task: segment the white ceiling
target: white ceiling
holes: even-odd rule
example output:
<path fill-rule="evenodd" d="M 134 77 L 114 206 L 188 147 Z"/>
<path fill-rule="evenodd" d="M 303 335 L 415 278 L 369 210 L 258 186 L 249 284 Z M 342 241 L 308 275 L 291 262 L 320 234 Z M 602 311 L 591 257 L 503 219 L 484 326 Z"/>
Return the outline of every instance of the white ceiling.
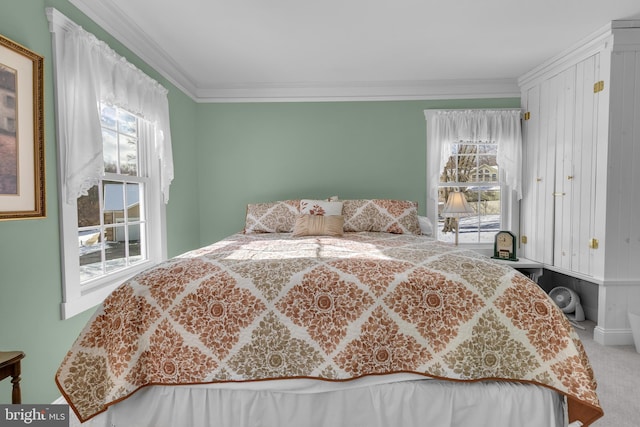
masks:
<path fill-rule="evenodd" d="M 640 0 L 326 0 L 319 2 L 301 0 L 69 0 L 76 6 L 170 81 L 198 102 L 276 100 L 407 99 L 496 96 L 518 96 L 517 78 L 546 60 L 557 55 L 614 20 L 640 19 Z"/>

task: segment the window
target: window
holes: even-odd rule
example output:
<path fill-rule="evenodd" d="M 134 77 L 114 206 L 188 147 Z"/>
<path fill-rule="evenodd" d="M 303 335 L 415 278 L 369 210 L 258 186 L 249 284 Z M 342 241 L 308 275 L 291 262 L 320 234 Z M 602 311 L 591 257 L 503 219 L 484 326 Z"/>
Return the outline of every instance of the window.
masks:
<path fill-rule="evenodd" d="M 471 142 L 451 143 L 451 152 L 448 160 L 443 168 L 438 185 L 438 226 L 437 239 L 444 241 L 453 241 L 457 218 L 446 218 L 442 216 L 442 210 L 451 191 L 462 191 L 474 213 L 467 216 L 459 218 L 459 243 L 492 243 L 495 233 L 501 229 L 501 218 L 502 214 L 501 203 L 502 183 L 497 180 L 497 172 L 499 168 L 497 162 L 497 144 L 490 144 Z"/>
<path fill-rule="evenodd" d="M 104 172 L 104 178 L 89 190 L 87 195 L 79 197 L 77 201 L 79 268 L 81 286 L 90 286 L 92 281 L 106 276 L 113 272 L 125 269 L 148 260 L 146 248 L 146 189 L 150 187 L 150 178 L 142 159 L 147 158 L 148 142 L 139 139 L 139 118 L 122 109 L 101 104 L 101 114 Z"/>
<path fill-rule="evenodd" d="M 173 173 L 167 90 L 87 32 L 53 8 L 47 8 L 47 16 L 55 35 L 52 39 L 56 92 L 58 155 L 63 280 L 62 318 L 68 318 L 100 303 L 122 282 L 139 272 L 166 259 L 165 206 Z"/>
<path fill-rule="evenodd" d="M 166 258 L 166 240 L 164 212 L 159 182 L 159 167 L 152 154 L 153 144 L 148 136 L 153 132 L 144 132 L 151 124 L 121 108 L 101 104 L 99 108 L 102 137 L 102 173 L 98 183 L 89 188 L 86 195 L 82 195 L 70 203 L 62 203 L 62 235 L 64 251 L 63 273 L 65 297 L 62 307 L 63 317 L 68 318 L 99 303 L 117 286 L 131 276 Z"/>
<path fill-rule="evenodd" d="M 15 101 L 15 97 L 11 95 L 6 95 L 4 104 L 5 106 L 5 107 L 13 109 L 16 107 Z"/>
<path fill-rule="evenodd" d="M 461 191 L 474 212 L 459 218 L 459 243 L 487 247 L 491 246 L 496 232 L 503 229 L 511 230 L 517 235 L 518 221 L 518 201 L 521 197 L 521 147 L 520 110 L 426 110 L 428 136 L 427 147 L 427 215 L 438 228 L 436 236 L 441 241 L 454 242 L 457 218 L 445 218 L 442 213 L 450 191 Z"/>
<path fill-rule="evenodd" d="M 6 117 L 5 123 L 3 127 L 2 128 L 7 131 L 10 132 L 16 132 L 15 119 L 10 117 Z"/>

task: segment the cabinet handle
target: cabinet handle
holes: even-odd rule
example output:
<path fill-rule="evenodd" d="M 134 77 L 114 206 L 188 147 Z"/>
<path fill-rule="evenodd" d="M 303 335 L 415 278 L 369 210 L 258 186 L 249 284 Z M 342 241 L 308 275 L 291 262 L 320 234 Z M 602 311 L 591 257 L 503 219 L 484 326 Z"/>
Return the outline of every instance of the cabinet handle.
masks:
<path fill-rule="evenodd" d="M 554 191 L 553 196 L 563 196 L 567 193 L 561 192 L 555 192 Z"/>
<path fill-rule="evenodd" d="M 541 182 L 542 180 L 543 179 L 539 177 L 537 178 L 536 179 L 537 182 Z"/>
<path fill-rule="evenodd" d="M 573 176 L 567 176 L 568 181 L 569 180 L 571 180 L 575 177 Z"/>

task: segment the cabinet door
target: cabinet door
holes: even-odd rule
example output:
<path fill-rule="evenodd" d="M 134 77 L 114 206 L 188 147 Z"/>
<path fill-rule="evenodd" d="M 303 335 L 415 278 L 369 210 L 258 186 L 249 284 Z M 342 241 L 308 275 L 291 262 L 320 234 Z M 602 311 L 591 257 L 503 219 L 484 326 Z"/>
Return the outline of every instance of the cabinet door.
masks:
<path fill-rule="evenodd" d="M 571 270 L 572 251 L 572 226 L 573 216 L 576 209 L 572 187 L 574 176 L 573 154 L 574 146 L 574 129 L 576 102 L 575 104 L 576 90 L 576 67 L 572 67 L 557 75 L 554 79 L 554 84 L 557 89 L 555 117 L 555 155 L 556 161 L 553 197 L 555 210 L 554 258 L 553 265 L 566 270 Z"/>
<path fill-rule="evenodd" d="M 575 134 L 573 154 L 572 204 L 575 208 L 573 212 L 572 229 L 572 251 L 571 270 L 580 273 L 588 275 L 593 275 L 593 261 L 594 253 L 590 246 L 590 241 L 595 235 L 596 172 L 597 168 L 597 129 L 599 121 L 598 114 L 598 95 L 594 93 L 594 85 L 599 79 L 599 62 L 600 54 L 588 58 L 576 65 L 576 89 Z"/>
<path fill-rule="evenodd" d="M 523 122 L 523 199 L 521 205 L 521 235 L 526 237 L 527 243 L 521 245 L 521 254 L 526 258 L 540 262 L 551 264 L 553 251 L 553 203 L 552 196 L 553 184 L 554 152 L 548 148 L 554 142 L 550 139 L 549 128 L 550 106 L 554 104 L 552 100 L 552 88 L 549 81 L 544 81 L 523 92 L 522 99 L 522 105 L 524 110 L 529 113 L 529 119 Z"/>
<path fill-rule="evenodd" d="M 549 265 L 553 264 L 554 248 L 554 199 L 553 195 L 555 175 L 555 147 L 557 136 L 557 103 L 558 83 L 557 79 L 553 78 L 542 82 L 540 96 L 540 119 L 538 143 L 539 147 L 538 160 L 539 164 L 537 181 L 536 210 L 536 231 L 534 237 L 537 249 L 541 254 L 540 261 Z"/>
<path fill-rule="evenodd" d="M 554 266 L 570 272 L 591 275 L 592 254 L 589 247 L 589 241 L 593 235 L 595 191 L 595 131 L 597 123 L 597 106 L 595 102 L 594 84 L 597 80 L 598 55 L 587 58 L 556 76 L 558 86 L 556 140 L 555 149 L 556 165 L 554 197 L 555 211 L 554 244 Z"/>
<path fill-rule="evenodd" d="M 526 238 L 520 245 L 520 254 L 529 259 L 542 262 L 542 255 L 536 249 L 533 238 L 535 231 L 536 205 L 535 201 L 537 197 L 538 161 L 539 146 L 538 141 L 540 86 L 536 85 L 529 89 L 522 92 L 521 99 L 521 106 L 526 115 L 522 123 L 523 153 L 522 190 L 523 196 L 520 206 L 520 236 Z"/>

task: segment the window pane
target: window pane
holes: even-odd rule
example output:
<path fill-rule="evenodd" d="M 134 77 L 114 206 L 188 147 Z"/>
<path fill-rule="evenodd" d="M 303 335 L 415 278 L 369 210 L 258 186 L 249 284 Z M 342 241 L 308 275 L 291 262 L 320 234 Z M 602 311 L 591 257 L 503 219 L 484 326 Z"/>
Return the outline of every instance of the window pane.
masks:
<path fill-rule="evenodd" d="M 78 234 L 80 273 L 80 280 L 83 282 L 102 275 L 102 248 L 103 240 L 101 237 L 99 229 L 80 230 Z"/>
<path fill-rule="evenodd" d="M 107 128 L 115 130 L 116 128 L 116 108 L 114 107 L 103 104 L 101 104 L 101 113 L 100 117 L 101 121 L 101 125 L 103 128 Z"/>
<path fill-rule="evenodd" d="M 112 173 L 117 173 L 118 163 L 118 149 L 117 134 L 115 131 L 106 129 L 103 128 L 102 132 L 103 144 L 103 152 L 104 166 L 105 172 Z"/>
<path fill-rule="evenodd" d="M 478 162 L 480 166 L 484 165 L 488 165 L 497 168 L 497 166 L 496 157 L 492 155 L 479 155 L 478 158 Z"/>
<path fill-rule="evenodd" d="M 12 109 L 16 107 L 15 97 L 10 95 L 7 95 L 5 98 L 5 107 L 10 108 Z"/>
<path fill-rule="evenodd" d="M 480 166 L 471 173 L 471 181 L 476 182 L 493 182 L 497 180 L 498 169 L 497 167 L 483 162 Z"/>
<path fill-rule="evenodd" d="M 444 217 L 443 211 L 450 193 L 458 190 L 464 194 L 470 208 L 474 209 L 474 205 L 472 202 L 473 196 L 469 197 L 471 192 L 464 187 L 454 187 L 441 187 L 439 190 L 438 217 L 438 239 L 447 242 L 455 242 L 456 226 L 459 220 L 460 227 L 459 230 L 459 243 L 470 243 L 469 231 L 474 231 L 469 227 L 473 227 L 474 221 L 468 219 L 474 216 L 457 218 L 453 217 Z M 477 224 L 477 214 L 475 222 Z M 475 232 L 477 233 L 477 226 Z"/>
<path fill-rule="evenodd" d="M 123 183 L 119 182 L 103 181 L 103 192 L 104 202 L 103 206 L 104 224 L 115 224 L 124 221 L 124 208 L 125 204 L 124 187 Z"/>
<path fill-rule="evenodd" d="M 134 225 L 130 225 L 128 229 L 129 231 L 129 241 L 128 245 L 129 255 L 130 259 L 129 260 L 130 264 L 134 264 L 143 260 L 146 258 L 142 252 L 140 243 L 141 227 L 139 223 Z"/>
<path fill-rule="evenodd" d="M 460 241 L 467 243 L 478 243 L 478 234 L 480 231 L 480 225 L 481 215 L 479 212 L 480 203 L 479 202 L 481 198 L 479 187 L 468 187 L 464 189 L 464 193 L 471 208 L 473 209 L 474 213 L 470 215 L 460 219 L 460 232 L 461 236 Z"/>
<path fill-rule="evenodd" d="M 493 187 L 489 188 L 482 188 L 480 192 L 480 201 L 477 210 L 479 212 L 480 228 L 480 233 L 479 240 L 482 242 L 493 242 L 494 235 L 500 228 L 500 217 L 501 205 L 500 196 L 501 192 L 499 187 Z"/>
<path fill-rule="evenodd" d="M 127 216 L 129 221 L 136 221 L 141 220 L 140 213 L 140 202 L 141 196 L 140 192 L 142 185 L 135 183 L 126 183 L 126 198 Z"/>
<path fill-rule="evenodd" d="M 116 226 L 114 227 L 109 227 L 105 228 L 106 241 L 105 250 L 106 263 L 105 268 L 106 272 L 117 270 L 126 266 L 126 243 L 125 226 Z"/>
<path fill-rule="evenodd" d="M 137 117 L 123 110 L 118 110 L 118 132 L 133 136 L 137 136 Z"/>
<path fill-rule="evenodd" d="M 126 175 L 137 176 L 138 166 L 138 143 L 137 139 L 122 135 L 121 134 L 119 147 L 120 153 L 120 173 Z"/>
<path fill-rule="evenodd" d="M 77 199 L 78 227 L 100 226 L 100 210 L 99 201 L 98 186 L 94 186 L 88 190 L 88 194 L 86 196 L 82 196 Z"/>
<path fill-rule="evenodd" d="M 459 243 L 488 243 L 493 242 L 494 235 L 500 229 L 500 187 L 460 187 L 441 187 L 439 193 L 438 224 L 438 239 L 447 242 L 454 242 L 457 218 L 448 218 L 443 216 L 443 211 L 449 193 L 457 188 L 464 194 L 473 213 L 459 218 L 459 224 L 458 239 Z"/>
<path fill-rule="evenodd" d="M 478 146 L 478 153 L 480 154 L 484 154 L 496 156 L 497 154 L 497 144 L 484 144 Z"/>

